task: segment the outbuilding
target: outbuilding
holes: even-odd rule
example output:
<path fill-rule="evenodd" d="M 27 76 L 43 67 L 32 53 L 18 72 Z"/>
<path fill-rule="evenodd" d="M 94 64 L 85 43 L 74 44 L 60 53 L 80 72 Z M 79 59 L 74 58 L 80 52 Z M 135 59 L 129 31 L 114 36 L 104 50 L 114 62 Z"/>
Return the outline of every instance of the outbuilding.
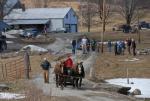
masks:
<path fill-rule="evenodd" d="M 8 15 L 4 17 L 4 21 L 9 25 L 24 29 L 30 27 L 30 28 L 35 27 L 41 30 L 49 32 L 56 32 L 63 31 L 67 32 L 72 33 L 78 32 L 78 18 L 74 10 L 70 7 L 66 8 L 39 8 L 21 9 L 13 9 Z"/>
<path fill-rule="evenodd" d="M 0 20 L 0 33 L 3 32 L 8 28 L 9 28 L 9 25 L 4 22 Z"/>

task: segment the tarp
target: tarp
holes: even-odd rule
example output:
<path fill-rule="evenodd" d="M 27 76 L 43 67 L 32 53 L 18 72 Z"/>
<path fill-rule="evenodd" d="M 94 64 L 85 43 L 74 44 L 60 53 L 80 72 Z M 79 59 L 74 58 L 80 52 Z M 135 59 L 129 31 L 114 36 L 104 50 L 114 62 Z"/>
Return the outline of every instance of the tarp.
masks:
<path fill-rule="evenodd" d="M 0 21 L 0 33 L 2 30 L 3 32 L 5 28 L 9 28 L 9 25 L 2 21 Z"/>

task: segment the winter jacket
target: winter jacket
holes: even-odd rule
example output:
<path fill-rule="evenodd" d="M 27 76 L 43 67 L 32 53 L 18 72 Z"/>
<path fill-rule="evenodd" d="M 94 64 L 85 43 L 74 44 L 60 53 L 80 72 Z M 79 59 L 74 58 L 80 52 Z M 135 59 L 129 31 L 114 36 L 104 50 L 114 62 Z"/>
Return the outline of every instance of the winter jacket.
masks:
<path fill-rule="evenodd" d="M 49 70 L 50 66 L 51 67 L 50 63 L 46 60 L 41 63 L 41 68 L 42 66 L 43 70 Z"/>
<path fill-rule="evenodd" d="M 65 67 L 72 68 L 73 66 L 73 62 L 71 58 L 68 58 L 65 62 Z"/>

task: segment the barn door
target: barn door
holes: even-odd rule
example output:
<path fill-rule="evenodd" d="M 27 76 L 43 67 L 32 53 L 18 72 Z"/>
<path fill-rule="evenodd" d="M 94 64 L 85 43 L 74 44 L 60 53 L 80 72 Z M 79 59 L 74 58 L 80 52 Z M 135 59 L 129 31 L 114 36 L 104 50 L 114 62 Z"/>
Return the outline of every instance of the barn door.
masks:
<path fill-rule="evenodd" d="M 71 33 L 76 33 L 77 31 L 77 25 L 71 25 Z"/>

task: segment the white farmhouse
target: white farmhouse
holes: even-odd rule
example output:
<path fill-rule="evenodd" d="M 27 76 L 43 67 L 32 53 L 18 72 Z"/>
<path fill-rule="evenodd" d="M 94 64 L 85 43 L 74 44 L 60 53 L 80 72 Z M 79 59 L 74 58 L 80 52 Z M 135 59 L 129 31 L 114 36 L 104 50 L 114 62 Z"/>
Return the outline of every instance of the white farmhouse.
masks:
<path fill-rule="evenodd" d="M 4 17 L 4 21 L 9 25 L 20 28 L 25 29 L 23 28 L 28 28 L 35 27 L 41 30 L 45 30 L 44 29 L 49 32 L 55 32 L 59 31 L 64 30 L 67 32 L 74 33 L 78 31 L 78 18 L 74 10 L 70 7 L 66 8 L 40 8 L 22 9 L 13 9 L 8 15 Z"/>

